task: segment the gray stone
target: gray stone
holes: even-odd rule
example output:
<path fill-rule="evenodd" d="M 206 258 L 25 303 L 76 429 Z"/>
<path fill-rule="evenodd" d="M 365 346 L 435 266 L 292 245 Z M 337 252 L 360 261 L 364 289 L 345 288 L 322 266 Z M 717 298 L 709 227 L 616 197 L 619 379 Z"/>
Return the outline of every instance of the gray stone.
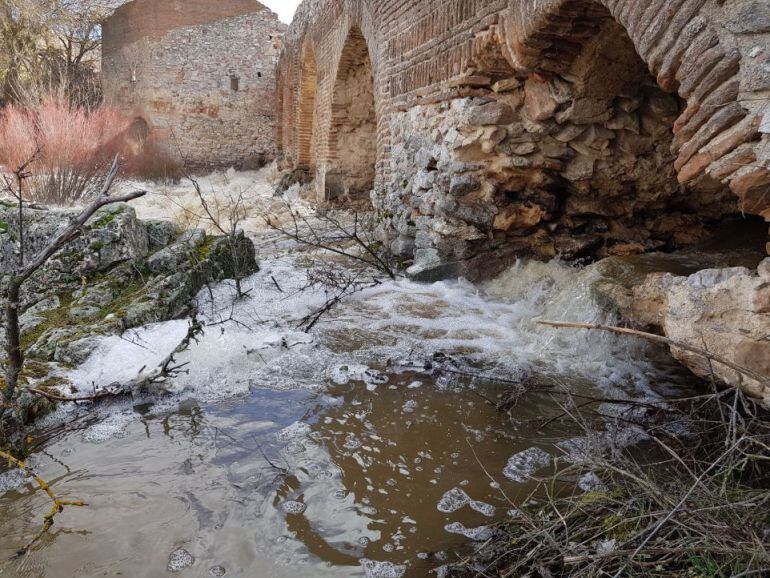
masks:
<path fill-rule="evenodd" d="M 71 341 L 62 343 L 55 351 L 54 358 L 57 362 L 73 365 L 79 365 L 85 362 L 93 353 L 98 347 L 103 337 L 92 335 Z"/>
<path fill-rule="evenodd" d="M 421 169 L 431 170 L 436 168 L 437 159 L 434 157 L 433 152 L 429 149 L 425 148 L 421 148 L 415 155 L 415 162 L 417 167 Z"/>
<path fill-rule="evenodd" d="M 150 252 L 155 252 L 173 243 L 175 239 L 181 235 L 181 232 L 177 226 L 169 221 L 157 220 L 148 220 L 143 222 L 148 234 Z"/>
<path fill-rule="evenodd" d="M 84 306 L 80 307 L 74 307 L 70 308 L 69 313 L 70 318 L 75 321 L 82 321 L 93 318 L 99 315 L 101 311 L 99 308 L 91 306 Z"/>
<path fill-rule="evenodd" d="M 476 176 L 468 174 L 459 175 L 453 176 L 450 183 L 450 194 L 454 196 L 461 196 L 478 190 L 480 184 Z"/>
<path fill-rule="evenodd" d="M 470 109 L 467 116 L 467 124 L 474 126 L 505 125 L 511 123 L 515 120 L 515 114 L 512 108 L 506 104 L 498 102 L 490 102 Z"/>
<path fill-rule="evenodd" d="M 435 182 L 436 178 L 436 172 L 434 171 L 421 170 L 415 175 L 413 188 L 413 192 L 421 190 L 428 190 L 432 188 Z"/>
<path fill-rule="evenodd" d="M 770 32 L 770 4 L 765 0 L 743 0 L 739 2 L 734 1 L 725 7 L 726 20 L 725 25 L 731 31 L 738 34 L 757 34 Z"/>
<path fill-rule="evenodd" d="M 41 300 L 25 310 L 25 314 L 35 315 L 59 308 L 61 306 L 61 302 L 58 296 L 52 295 Z"/>
<path fill-rule="evenodd" d="M 391 244 L 391 252 L 395 255 L 403 257 L 408 257 L 413 254 L 415 247 L 415 238 L 407 236 L 401 235 Z"/>

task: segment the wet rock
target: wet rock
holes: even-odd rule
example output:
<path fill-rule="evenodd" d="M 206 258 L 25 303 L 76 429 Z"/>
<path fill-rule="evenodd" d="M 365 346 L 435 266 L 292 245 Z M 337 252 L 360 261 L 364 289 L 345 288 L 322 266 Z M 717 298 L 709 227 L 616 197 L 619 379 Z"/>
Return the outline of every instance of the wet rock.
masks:
<path fill-rule="evenodd" d="M 155 275 L 172 273 L 178 270 L 179 268 L 194 262 L 199 253 L 198 249 L 202 247 L 206 241 L 206 233 L 200 230 L 185 233 L 178 241 L 162 249 L 150 257 L 147 262 L 148 269 Z"/>
<path fill-rule="evenodd" d="M 169 245 L 177 239 L 183 233 L 175 224 L 168 221 L 156 220 L 148 220 L 143 222 L 148 234 L 150 252 L 155 252 Z"/>
<path fill-rule="evenodd" d="M 45 286 L 55 282 L 64 282 L 76 280 L 107 270 L 120 263 L 141 260 L 147 257 L 149 250 L 149 240 L 146 228 L 139 222 L 133 209 L 126 204 L 116 204 L 98 211 L 84 228 L 82 234 L 54 256 L 36 275 L 36 279 Z M 77 212 L 70 210 L 38 210 L 24 211 L 25 253 L 28 258 L 42 250 L 62 227 Z M 0 240 L 0 270 L 9 270 L 17 264 L 18 236 L 1 235 Z M 18 218 L 15 207 L 0 206 L 0 222 L 7 222 L 10 230 L 18 230 Z"/>
<path fill-rule="evenodd" d="M 453 264 L 447 262 L 441 258 L 438 250 L 433 248 L 416 249 L 414 264 L 408 268 L 406 272 L 409 277 L 415 281 L 428 282 L 434 282 L 446 278 L 451 275 L 454 270 Z"/>
<path fill-rule="evenodd" d="M 82 363 L 94 350 L 101 336 L 119 334 L 128 329 L 149 323 L 164 321 L 186 313 L 190 302 L 205 284 L 248 275 L 258 270 L 253 243 L 242 234 L 224 238 L 209 237 L 202 230 L 176 235 L 176 227 L 155 222 L 147 224 L 137 220 L 134 210 L 129 205 L 119 205 L 98 212 L 77 240 L 67 245 L 25 285 L 22 321 L 24 344 L 31 359 L 75 364 Z M 59 230 L 62 223 L 74 215 L 75 211 L 32 209 L 25 211 L 26 237 L 28 254 L 42 249 Z M 0 263 L 10 267 L 16 258 L 17 242 L 14 237 L 0 234 Z M 150 248 L 166 242 L 172 243 L 150 255 Z M 0 216 L 0 220 L 13 218 L 12 212 Z M 0 213 L 8 208 L 2 205 Z"/>
<path fill-rule="evenodd" d="M 636 322 L 660 327 L 668 338 L 703 349 L 762 375 L 770 376 L 770 259 L 766 259 L 756 271 L 740 268 L 704 270 L 688 277 L 679 277 L 668 274 L 655 274 L 648 276 L 644 283 L 635 289 L 633 304 L 627 315 Z M 713 374 L 722 383 L 741 388 L 748 394 L 770 405 L 770 387 L 716 362 L 711 364 L 702 356 L 674 347 L 672 354 L 696 374 L 707 379 Z"/>

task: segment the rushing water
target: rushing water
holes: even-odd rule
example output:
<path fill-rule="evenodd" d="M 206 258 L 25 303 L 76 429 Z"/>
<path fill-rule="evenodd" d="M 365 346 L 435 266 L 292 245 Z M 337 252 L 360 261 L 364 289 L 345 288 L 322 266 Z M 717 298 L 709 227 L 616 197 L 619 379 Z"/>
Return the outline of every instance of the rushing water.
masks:
<path fill-rule="evenodd" d="M 422 286 L 405 280 L 389 281 L 355 295 L 330 313 L 309 335 L 296 329 L 297 321 L 325 301 L 324 291 L 304 291 L 306 258 L 264 235 L 259 242 L 263 270 L 245 282 L 250 298 L 234 304 L 228 283 L 200 295 L 200 309 L 210 325 L 199 342 L 179 358 L 190 370 L 165 386 L 170 393 L 88 407 L 64 407 L 42 424 L 33 464 L 61 496 L 86 500 L 87 507 L 66 509 L 50 533 L 26 556 L 11 561 L 12 554 L 34 536 L 49 505 L 45 496 L 17 472 L 0 473 L 0 575 L 25 577 L 160 576 L 173 571 L 188 576 L 242 576 L 261 578 L 308 576 L 422 577 L 456 558 L 469 541 L 487 539 L 489 527 L 515 513 L 516 504 L 534 488 L 530 475 L 548 475 L 554 458 L 569 459 L 578 432 L 554 418 L 561 413 L 557 397 L 541 392 L 524 393 L 510 416 L 493 405 L 513 389 L 484 375 L 528 383 L 531 376 L 546 376 L 574 392 L 614 397 L 656 399 L 686 388 L 686 379 L 663 350 L 638 342 L 606 335 L 552 331 L 534 323 L 538 318 L 613 322 L 596 288 L 608 280 L 599 269 L 577 269 L 562 263 L 520 263 L 493 282 L 477 286 L 461 280 Z M 69 375 L 85 392 L 135 375 L 139 367 L 151 367 L 177 344 L 187 329 L 187 321 L 173 321 L 104 340 L 97 354 Z M 605 437 L 620 436 L 619 443 L 636 439 L 637 431 L 609 427 Z M 612 272 L 616 277 L 633 276 L 634 268 L 620 260 Z"/>

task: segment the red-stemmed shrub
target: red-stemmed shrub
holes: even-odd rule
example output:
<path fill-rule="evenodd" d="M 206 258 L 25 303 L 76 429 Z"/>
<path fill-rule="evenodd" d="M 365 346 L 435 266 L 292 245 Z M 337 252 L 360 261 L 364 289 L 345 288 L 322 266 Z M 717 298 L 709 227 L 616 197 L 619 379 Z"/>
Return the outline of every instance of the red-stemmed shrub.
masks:
<path fill-rule="evenodd" d="M 124 153 L 127 149 L 128 132 L 132 119 L 112 108 L 104 106 L 91 111 L 71 105 L 67 100 L 51 97 L 34 106 L 26 108 L 15 105 L 8 106 L 0 115 L 0 164 L 11 170 L 23 164 L 37 153 L 29 171 L 32 175 L 26 182 L 25 193 L 28 201 L 65 206 L 84 200 L 96 192 L 115 155 Z"/>

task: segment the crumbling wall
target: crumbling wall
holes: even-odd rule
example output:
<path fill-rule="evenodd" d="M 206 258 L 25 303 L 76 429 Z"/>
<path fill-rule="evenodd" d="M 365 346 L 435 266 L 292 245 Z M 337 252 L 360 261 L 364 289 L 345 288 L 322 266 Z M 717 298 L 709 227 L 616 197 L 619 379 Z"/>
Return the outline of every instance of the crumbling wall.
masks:
<path fill-rule="evenodd" d="M 166 150 L 192 168 L 249 167 L 275 155 L 275 70 L 285 28 L 276 15 L 254 0 L 228 0 L 213 2 L 205 0 L 166 1 L 136 0 L 118 9 L 104 24 L 103 81 L 107 100 L 146 123 L 152 136 L 164 144 Z"/>
<path fill-rule="evenodd" d="M 344 47 L 359 30 L 372 62 L 376 132 L 376 160 L 361 156 L 377 174 L 372 199 L 383 220 L 383 237 L 393 252 L 416 259 L 421 269 L 490 274 L 513 256 L 598 256 L 677 247 L 699 240 L 712 225 L 730 213 L 746 212 L 770 217 L 770 112 L 770 5 L 754 0 L 454 0 L 305 0 L 288 32 L 279 68 L 280 145 L 286 165 L 313 171 L 321 198 L 333 197 L 346 178 L 329 183 L 328 175 L 344 174 L 349 157 L 334 147 Z M 307 107 L 305 82 L 307 55 L 313 53 L 315 62 L 312 108 Z"/>

